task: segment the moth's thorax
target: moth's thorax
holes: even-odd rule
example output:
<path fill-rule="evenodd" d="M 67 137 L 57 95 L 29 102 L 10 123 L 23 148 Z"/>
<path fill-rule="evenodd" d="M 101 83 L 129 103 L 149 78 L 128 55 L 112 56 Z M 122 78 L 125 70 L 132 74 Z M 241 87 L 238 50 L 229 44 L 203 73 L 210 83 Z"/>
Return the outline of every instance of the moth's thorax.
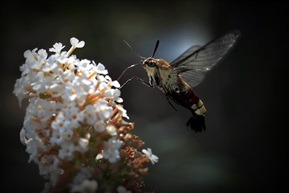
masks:
<path fill-rule="evenodd" d="M 170 66 L 170 64 L 166 61 L 162 59 L 154 59 L 156 62 L 158 67 L 164 69 L 168 69 Z"/>

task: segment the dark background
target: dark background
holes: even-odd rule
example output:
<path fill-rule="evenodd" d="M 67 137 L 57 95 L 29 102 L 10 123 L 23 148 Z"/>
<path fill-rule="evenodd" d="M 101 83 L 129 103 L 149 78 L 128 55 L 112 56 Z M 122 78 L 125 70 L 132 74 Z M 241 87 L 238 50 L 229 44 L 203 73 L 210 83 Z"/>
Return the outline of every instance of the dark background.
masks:
<path fill-rule="evenodd" d="M 160 157 L 158 165 L 150 166 L 149 174 L 145 179 L 147 190 L 155 189 L 162 193 L 180 192 L 184 193 L 195 192 L 200 193 L 231 192 L 276 192 L 281 189 L 288 190 L 288 148 L 287 144 L 288 136 L 288 36 L 285 30 L 288 26 L 288 7 L 286 1 L 243 1 L 234 3 L 227 1 L 139 1 L 135 2 L 131 1 L 73 1 L 27 2 L 1 1 L 1 127 L 0 131 L 1 141 L 1 189 L 7 192 L 40 192 L 43 188 L 44 183 L 38 172 L 36 164 L 28 162 L 28 155 L 19 139 L 19 133 L 24 119 L 26 103 L 20 109 L 17 99 L 12 93 L 16 79 L 20 78 L 19 66 L 25 61 L 23 54 L 27 49 L 40 48 L 49 49 L 56 42 L 63 42 L 67 51 L 70 47 L 69 39 L 74 36 L 86 42 L 85 47 L 74 52 L 79 58 L 92 60 L 103 63 L 109 71 L 110 76 L 114 79 L 129 65 L 140 61 L 121 40 L 127 40 L 139 54 L 147 57 L 151 55 L 156 39 L 161 40 L 156 56 L 171 61 L 192 44 L 203 44 L 231 29 L 239 29 L 242 35 L 234 50 L 216 67 L 208 75 L 204 82 L 195 89 L 207 108 L 207 131 L 195 134 L 184 125 L 190 116 L 190 112 L 176 105 L 177 111 L 170 107 L 163 95 L 158 90 L 146 87 L 136 81 L 125 86 L 122 90 L 123 104 L 136 128 L 132 131 L 146 142 L 145 147 L 149 147 Z M 147 79 L 145 71 L 140 66 L 128 71 L 121 82 L 134 75 Z"/>

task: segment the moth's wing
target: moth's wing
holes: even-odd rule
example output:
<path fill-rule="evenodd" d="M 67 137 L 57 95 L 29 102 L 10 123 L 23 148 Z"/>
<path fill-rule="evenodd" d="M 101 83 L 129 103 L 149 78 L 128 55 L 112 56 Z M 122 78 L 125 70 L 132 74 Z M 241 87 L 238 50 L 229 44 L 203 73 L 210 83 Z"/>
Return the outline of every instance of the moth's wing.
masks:
<path fill-rule="evenodd" d="M 201 83 L 205 77 L 206 73 L 214 67 L 228 52 L 235 44 L 237 40 L 240 35 L 240 31 L 233 31 L 228 33 L 227 33 L 220 37 L 210 42 L 203 46 L 193 46 L 191 47 L 178 57 L 171 63 L 174 72 L 181 75 L 188 84 L 192 87 L 194 87 Z"/>
<path fill-rule="evenodd" d="M 202 47 L 203 46 L 198 45 L 194 45 L 192 46 L 185 51 L 179 56 L 172 61 L 171 64 L 171 65 L 175 65 L 179 63 L 179 61 L 181 61 L 187 57 L 191 54 L 193 53 Z"/>

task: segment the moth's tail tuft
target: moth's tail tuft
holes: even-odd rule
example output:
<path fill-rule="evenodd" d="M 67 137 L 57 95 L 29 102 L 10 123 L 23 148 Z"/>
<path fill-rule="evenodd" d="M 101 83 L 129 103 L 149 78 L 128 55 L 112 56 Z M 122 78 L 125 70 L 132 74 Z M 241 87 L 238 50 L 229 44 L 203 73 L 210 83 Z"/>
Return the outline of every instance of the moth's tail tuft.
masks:
<path fill-rule="evenodd" d="M 192 127 L 190 128 L 196 132 L 203 132 L 201 131 L 206 130 L 205 119 L 206 118 L 202 115 L 196 115 L 196 114 L 192 116 L 188 121 L 186 125 L 190 127 Z"/>

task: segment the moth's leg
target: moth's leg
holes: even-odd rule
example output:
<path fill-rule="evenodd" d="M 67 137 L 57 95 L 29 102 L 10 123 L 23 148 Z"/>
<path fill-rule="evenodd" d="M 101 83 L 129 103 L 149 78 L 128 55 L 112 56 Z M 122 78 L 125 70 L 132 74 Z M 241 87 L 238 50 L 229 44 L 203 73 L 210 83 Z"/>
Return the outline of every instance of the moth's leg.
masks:
<path fill-rule="evenodd" d="M 168 102 L 171 106 L 173 109 L 177 111 L 177 110 L 173 105 L 171 102 L 169 97 L 168 96 L 167 94 L 166 97 L 166 98 Z"/>
<path fill-rule="evenodd" d="M 133 64 L 127 67 L 120 75 L 117 79 L 118 82 L 119 80 L 127 70 L 137 65 L 139 65 L 139 63 L 137 64 Z"/>
<path fill-rule="evenodd" d="M 124 87 L 126 84 L 130 82 L 134 79 L 138 80 L 139 81 L 143 84 L 149 87 L 154 87 L 152 85 L 140 78 L 136 76 L 131 77 L 133 78 L 128 79 L 125 83 L 121 85 L 120 89 Z"/>

